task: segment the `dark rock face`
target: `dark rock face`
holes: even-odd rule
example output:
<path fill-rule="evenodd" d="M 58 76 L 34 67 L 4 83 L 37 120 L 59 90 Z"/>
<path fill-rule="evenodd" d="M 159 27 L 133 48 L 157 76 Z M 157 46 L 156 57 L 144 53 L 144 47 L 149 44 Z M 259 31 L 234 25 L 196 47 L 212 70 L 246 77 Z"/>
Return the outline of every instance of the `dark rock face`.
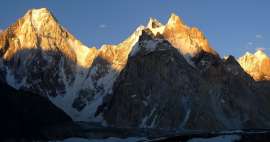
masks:
<path fill-rule="evenodd" d="M 71 118 L 58 108 L 51 103 L 48 98 L 37 95 L 29 92 L 19 91 L 16 90 L 4 83 L 0 79 L 0 89 L 1 93 L 0 98 L 0 109 L 1 115 L 0 119 L 1 133 L 0 135 L 2 140 L 6 138 L 42 138 L 42 129 L 55 125 L 69 123 L 71 124 L 72 122 Z"/>
<path fill-rule="evenodd" d="M 262 104 L 262 98 L 255 93 L 252 86 L 254 81 L 250 76 L 246 74 L 234 58 L 230 57 L 226 60 L 222 60 L 218 56 L 205 52 L 201 52 L 192 59 L 194 67 L 187 62 L 182 55 L 165 40 L 157 45 L 155 50 L 149 51 L 143 43 L 158 40 L 152 34 L 146 31 L 142 35 L 138 44 L 140 51 L 134 56 L 129 57 L 128 63 L 119 76 L 113 87 L 113 94 L 108 97 L 104 111 L 104 117 L 108 124 L 118 127 L 145 127 L 150 128 L 173 129 L 214 130 L 253 128 L 262 128 L 269 127 L 267 122 L 269 115 L 262 112 L 269 112 Z"/>
<path fill-rule="evenodd" d="M 195 71 L 178 52 L 175 48 L 173 48 L 166 40 L 158 45 L 156 51 L 148 53 L 146 52 L 140 52 L 135 56 L 130 58 L 125 69 L 121 73 L 114 85 L 114 93 L 106 111 L 105 112 L 105 119 L 111 124 L 121 127 L 139 127 L 137 126 L 146 127 L 174 128 L 181 125 L 185 118 L 186 113 L 190 113 L 186 110 L 190 105 L 189 98 L 198 93 L 197 87 L 200 80 L 196 75 Z M 145 40 L 143 35 L 139 44 Z M 149 35 L 147 40 L 152 40 Z M 195 89 L 188 89 L 193 88 Z"/>
<path fill-rule="evenodd" d="M 223 61 L 219 58 L 213 58 L 209 60 L 210 64 L 206 69 L 200 69 L 200 74 L 207 82 L 205 83 L 207 91 L 205 97 L 208 98 L 207 107 L 210 108 L 211 112 L 215 114 L 218 123 L 215 126 L 221 125 L 216 129 L 231 129 L 254 128 L 260 128 L 269 127 L 266 120 L 268 116 L 267 117 L 261 112 L 267 112 L 270 110 L 263 109 L 261 98 L 260 96 L 257 96 L 253 89 L 253 81 L 250 76 L 247 75 L 233 57 L 229 57 L 227 60 Z M 203 56 L 209 56 L 208 54 Z M 201 86 L 205 86 L 205 85 L 201 84 Z"/>

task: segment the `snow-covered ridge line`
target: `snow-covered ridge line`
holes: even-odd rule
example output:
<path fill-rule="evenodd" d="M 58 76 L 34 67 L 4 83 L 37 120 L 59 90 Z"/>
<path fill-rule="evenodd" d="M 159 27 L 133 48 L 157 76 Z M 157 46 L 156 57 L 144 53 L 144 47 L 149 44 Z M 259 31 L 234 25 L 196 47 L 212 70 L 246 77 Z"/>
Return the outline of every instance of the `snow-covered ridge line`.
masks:
<path fill-rule="evenodd" d="M 117 45 L 105 45 L 98 49 L 94 47 L 90 48 L 84 45 L 71 34 L 66 29 L 60 25 L 50 11 L 45 8 L 29 10 L 16 24 L 7 30 L 17 36 L 11 40 L 12 44 L 7 50 L 3 58 L 16 56 L 16 60 L 18 67 L 8 66 L 6 70 L 6 80 L 12 86 L 18 88 L 23 88 L 34 89 L 42 95 L 51 95 L 49 98 L 54 104 L 62 109 L 72 117 L 76 121 L 87 121 L 104 122 L 102 115 L 96 116 L 97 109 L 103 104 L 103 98 L 112 93 L 112 87 L 119 74 L 126 64 L 129 57 L 137 54 L 142 48 L 147 52 L 152 52 L 156 50 L 158 45 L 167 39 L 174 47 L 179 49 L 180 53 L 198 51 L 202 51 L 196 47 L 208 46 L 206 40 L 201 41 L 202 37 L 201 33 L 194 29 L 190 28 L 184 24 L 180 18 L 173 13 L 165 26 L 156 19 L 151 18 L 146 26 L 139 26 L 133 34 L 125 40 Z M 139 42 L 143 30 L 150 30 L 156 38 L 149 40 L 144 40 L 140 42 L 144 47 L 140 47 Z M 44 51 L 40 57 L 36 54 L 27 57 L 21 54 L 14 54 L 25 49 L 26 51 L 31 49 Z M 46 51 L 51 51 L 62 54 L 66 57 L 56 55 L 47 55 Z M 33 72 L 45 78 L 32 78 Z M 192 32 L 199 35 L 197 39 L 190 36 Z M 52 71 L 48 77 L 44 72 Z M 53 86 L 53 90 L 48 90 L 47 86 Z M 174 35 L 165 35 L 168 31 Z M 23 73 L 18 69 L 26 69 Z M 7 39 L 11 38 L 6 33 Z M 177 39 L 181 36 L 181 40 Z M 43 72 L 35 72 L 39 70 Z"/>

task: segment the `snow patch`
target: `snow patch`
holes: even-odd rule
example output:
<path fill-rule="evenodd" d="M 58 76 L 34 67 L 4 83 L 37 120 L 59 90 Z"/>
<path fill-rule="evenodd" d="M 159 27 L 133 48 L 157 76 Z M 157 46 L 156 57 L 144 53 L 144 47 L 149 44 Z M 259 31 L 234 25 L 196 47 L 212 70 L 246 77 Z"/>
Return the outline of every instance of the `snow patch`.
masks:
<path fill-rule="evenodd" d="M 88 54 L 90 50 L 89 48 L 83 45 L 77 40 L 73 40 L 69 39 L 68 42 L 71 48 L 72 48 L 76 55 L 76 58 L 79 63 L 79 65 L 83 66 L 81 67 L 85 67 L 87 66 L 86 63 L 86 59 Z"/>
<path fill-rule="evenodd" d="M 148 40 L 140 42 L 137 42 L 133 48 L 130 54 L 130 56 L 135 56 L 141 49 L 145 49 L 147 53 L 148 53 L 152 52 L 156 50 L 158 44 L 163 42 L 163 40 L 161 39 L 155 39 L 151 40 Z"/>
<path fill-rule="evenodd" d="M 49 96 L 49 99 L 57 106 L 63 110 L 75 121 L 89 121 L 89 112 L 88 112 L 85 114 L 82 113 L 73 108 L 72 105 L 75 99 L 78 95 L 80 90 L 84 88 L 83 87 L 84 83 L 88 85 L 87 87 L 91 89 L 93 88 L 92 83 L 93 85 L 92 80 L 86 80 L 89 82 L 84 82 L 84 81 L 86 78 L 87 74 L 87 70 L 84 69 L 79 66 L 77 66 L 76 70 L 75 79 L 73 83 L 71 85 L 69 82 L 64 71 L 64 70 L 63 66 L 64 62 L 62 57 L 60 64 L 59 63 L 60 77 L 58 78 L 61 78 L 65 86 L 65 94 L 59 94 L 56 96 L 55 97 Z M 86 119 L 85 115 L 88 114 L 88 116 Z"/>
<path fill-rule="evenodd" d="M 20 86 L 18 85 L 16 80 L 14 76 L 8 68 L 6 71 L 6 79 L 7 83 L 16 89 L 19 89 Z"/>
<path fill-rule="evenodd" d="M 18 90 L 19 89 L 23 86 L 26 86 L 26 81 L 27 77 L 24 77 L 19 83 L 18 81 L 9 69 L 6 67 L 6 77 L 5 75 L 7 83 L 14 88 Z"/>
<path fill-rule="evenodd" d="M 152 28 L 150 29 L 155 36 L 159 33 L 159 34 L 163 34 L 165 27 L 166 26 L 162 26 L 157 28 Z"/>
<path fill-rule="evenodd" d="M 184 128 L 190 117 L 191 111 L 190 101 L 190 97 L 185 96 L 183 97 L 182 98 L 181 102 L 183 105 L 182 104 L 183 112 L 185 112 L 185 115 L 182 121 L 179 126 L 179 129 L 184 129 Z"/>
<path fill-rule="evenodd" d="M 143 118 L 141 123 L 139 127 L 142 128 L 150 128 L 154 127 L 154 126 L 157 116 L 155 116 L 155 117 L 151 123 L 151 125 L 149 126 L 146 124 L 149 118 L 151 118 L 155 111 L 156 111 L 156 107 L 154 107 L 151 111 L 149 115 L 147 115 Z"/>
<path fill-rule="evenodd" d="M 35 9 L 31 10 L 32 15 L 31 19 L 33 26 L 34 24 L 35 30 L 39 31 L 41 26 L 43 26 L 44 22 L 44 20 L 48 18 L 50 15 L 49 11 L 45 8 L 40 8 L 42 9 Z"/>
<path fill-rule="evenodd" d="M 150 18 L 150 19 L 147 25 L 147 28 L 149 28 L 155 36 L 159 33 L 159 34 L 163 34 L 165 28 L 166 27 L 157 20 L 153 18 Z"/>
<path fill-rule="evenodd" d="M 183 121 L 180 126 L 180 128 L 183 128 L 189 119 L 191 111 L 190 107 L 187 111 Z"/>
<path fill-rule="evenodd" d="M 139 43 L 137 42 L 133 47 L 131 53 L 130 51 L 130 56 L 134 56 L 138 53 L 140 49 L 139 48 Z"/>
<path fill-rule="evenodd" d="M 104 77 L 100 78 L 97 82 L 98 86 L 103 86 L 103 88 L 105 92 L 105 94 L 110 93 L 112 92 L 112 88 L 113 84 L 117 77 L 119 73 L 117 72 L 119 71 L 116 71 L 112 69 L 113 70 L 109 70 L 108 72 Z"/>
<path fill-rule="evenodd" d="M 103 98 L 107 96 L 107 94 L 113 93 L 112 92 L 112 87 L 114 82 L 118 75 L 118 72 L 113 70 L 109 70 L 109 71 L 106 75 L 101 78 L 97 80 L 97 86 L 102 87 L 103 89 L 103 91 L 95 93 L 94 99 L 89 102 L 88 102 L 87 106 L 79 113 L 81 114 L 79 118 L 80 121 L 87 121 L 91 120 L 93 122 L 100 122 L 105 126 L 106 126 L 106 122 L 105 121 L 101 115 L 97 116 L 95 116 L 95 112 L 96 113 L 99 106 L 102 105 L 103 101 Z M 95 70 L 91 71 L 92 72 L 96 72 L 97 68 L 92 68 Z"/>
<path fill-rule="evenodd" d="M 156 124 L 157 116 L 158 115 L 155 115 L 153 120 L 150 126 L 150 128 L 154 128 L 155 124 Z"/>
<path fill-rule="evenodd" d="M 145 41 L 145 48 L 149 51 L 154 51 L 156 48 L 158 43 L 159 43 L 163 40 L 151 40 L 149 41 Z"/>
<path fill-rule="evenodd" d="M 92 101 L 88 102 L 87 106 L 82 110 L 80 112 L 80 118 L 79 116 L 78 121 L 87 121 L 91 120 L 91 122 L 100 122 L 104 124 L 105 126 L 106 124 L 106 122 L 104 121 L 102 116 L 97 116 L 96 118 L 95 114 L 99 106 L 103 103 L 103 99 L 105 95 L 95 95 L 94 99 Z"/>

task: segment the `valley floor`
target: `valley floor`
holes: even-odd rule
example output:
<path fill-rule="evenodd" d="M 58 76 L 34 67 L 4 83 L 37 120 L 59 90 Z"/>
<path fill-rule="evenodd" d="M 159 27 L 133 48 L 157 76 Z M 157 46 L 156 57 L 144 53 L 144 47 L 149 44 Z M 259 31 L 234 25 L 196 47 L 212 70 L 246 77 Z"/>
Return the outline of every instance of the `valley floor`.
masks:
<path fill-rule="evenodd" d="M 154 129 L 134 129 L 112 128 L 108 128 L 102 127 L 96 124 L 80 123 L 79 122 L 78 127 L 67 128 L 69 127 L 61 127 L 62 130 L 71 130 L 65 134 L 65 138 L 54 135 L 58 133 L 60 129 L 47 129 L 51 133 L 47 133 L 47 137 L 50 137 L 50 142 L 138 142 L 136 141 L 142 142 L 146 141 L 147 142 L 161 142 L 165 141 L 174 142 L 269 142 L 270 138 L 270 129 L 239 130 L 221 131 L 222 132 L 215 131 L 211 132 L 201 131 L 185 131 L 181 130 L 177 131 L 166 131 Z"/>

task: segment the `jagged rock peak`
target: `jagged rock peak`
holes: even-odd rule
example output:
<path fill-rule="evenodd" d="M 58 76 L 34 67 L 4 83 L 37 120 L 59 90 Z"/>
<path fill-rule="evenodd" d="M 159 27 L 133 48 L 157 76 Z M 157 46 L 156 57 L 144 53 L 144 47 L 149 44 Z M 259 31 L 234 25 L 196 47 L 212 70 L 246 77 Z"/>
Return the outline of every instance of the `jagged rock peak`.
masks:
<path fill-rule="evenodd" d="M 154 18 L 150 18 L 146 28 L 150 29 L 154 35 L 161 34 L 159 35 L 163 34 L 163 33 L 165 26 L 160 22 L 156 19 Z"/>
<path fill-rule="evenodd" d="M 168 19 L 167 25 L 182 25 L 186 26 L 182 19 L 174 13 L 173 12 L 170 16 L 169 21 Z"/>
<path fill-rule="evenodd" d="M 184 23 L 176 14 L 172 13 L 167 23 L 163 32 L 163 35 L 165 38 L 167 40 L 184 55 L 187 60 L 187 61 L 191 63 L 190 58 L 192 58 L 198 55 L 203 52 L 205 52 L 213 55 L 217 57 L 219 57 L 218 53 L 211 47 L 207 39 L 204 35 L 198 28 L 194 27 L 189 27 L 186 25 Z"/>
<path fill-rule="evenodd" d="M 147 25 L 148 28 L 158 28 L 165 25 L 163 25 L 163 24 L 156 19 L 151 17 L 149 20 L 148 24 Z"/>

